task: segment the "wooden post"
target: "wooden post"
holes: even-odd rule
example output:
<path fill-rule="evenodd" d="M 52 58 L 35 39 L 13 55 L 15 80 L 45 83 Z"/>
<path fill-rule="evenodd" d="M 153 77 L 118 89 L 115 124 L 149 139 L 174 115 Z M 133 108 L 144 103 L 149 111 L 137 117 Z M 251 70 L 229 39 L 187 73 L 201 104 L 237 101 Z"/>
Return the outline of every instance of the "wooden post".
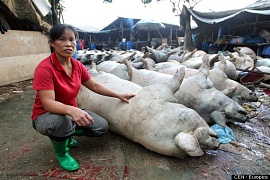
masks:
<path fill-rule="evenodd" d="M 160 31 L 157 31 L 159 34 L 161 38 L 163 38 L 162 33 L 161 35 Z"/>
<path fill-rule="evenodd" d="M 172 28 L 171 26 L 170 33 L 170 46 L 172 42 Z"/>
<path fill-rule="evenodd" d="M 124 35 L 123 22 L 124 21 L 121 21 L 120 26 L 122 34 L 121 37 L 122 35 L 121 39 L 122 38 L 121 42 L 123 39 Z"/>

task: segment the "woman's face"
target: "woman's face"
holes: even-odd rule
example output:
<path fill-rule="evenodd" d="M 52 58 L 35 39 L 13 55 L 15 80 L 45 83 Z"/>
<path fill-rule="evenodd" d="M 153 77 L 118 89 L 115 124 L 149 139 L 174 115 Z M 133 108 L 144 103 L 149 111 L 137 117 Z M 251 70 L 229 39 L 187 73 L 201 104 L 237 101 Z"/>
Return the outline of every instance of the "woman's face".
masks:
<path fill-rule="evenodd" d="M 54 52 L 58 55 L 62 57 L 67 58 L 72 57 L 75 51 L 76 43 L 75 35 L 73 31 L 71 29 L 67 28 L 59 39 L 56 40 L 51 42 L 51 46 L 54 47 Z"/>

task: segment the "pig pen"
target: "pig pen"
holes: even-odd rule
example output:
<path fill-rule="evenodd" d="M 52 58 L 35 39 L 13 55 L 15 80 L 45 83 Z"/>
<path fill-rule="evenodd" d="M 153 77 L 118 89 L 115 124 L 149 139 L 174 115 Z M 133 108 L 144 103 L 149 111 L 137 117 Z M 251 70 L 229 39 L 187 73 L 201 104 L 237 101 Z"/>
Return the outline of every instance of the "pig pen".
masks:
<path fill-rule="evenodd" d="M 229 144 L 221 144 L 218 150 L 212 150 L 206 151 L 204 155 L 199 157 L 187 157 L 182 159 L 160 155 L 109 131 L 106 135 L 98 138 L 75 137 L 79 143 L 79 147 L 70 151 L 70 152 L 80 164 L 80 170 L 73 172 L 66 172 L 61 170 L 54 156 L 53 149 L 48 138 L 39 134 L 32 128 L 30 119 L 35 93 L 31 88 L 32 87 L 31 80 L 21 82 L 0 87 L 0 147 L 1 160 L 0 163 L 0 179 L 102 179 L 153 179 L 157 180 L 170 179 L 232 179 L 232 175 L 270 175 L 270 119 L 268 114 L 270 106 L 270 97 L 269 90 L 265 89 L 257 88 L 260 100 L 258 102 L 245 104 L 249 118 L 246 123 L 232 123 L 227 125 L 233 130 L 236 137 L 236 142 Z"/>

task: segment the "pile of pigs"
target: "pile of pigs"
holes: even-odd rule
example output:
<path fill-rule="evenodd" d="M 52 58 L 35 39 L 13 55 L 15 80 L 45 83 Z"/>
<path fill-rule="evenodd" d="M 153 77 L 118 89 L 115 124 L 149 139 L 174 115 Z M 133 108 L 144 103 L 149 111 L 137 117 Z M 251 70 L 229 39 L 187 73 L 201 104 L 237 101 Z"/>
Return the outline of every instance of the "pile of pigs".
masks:
<path fill-rule="evenodd" d="M 185 51 L 180 48 L 173 49 L 166 45 L 156 48 L 144 47 L 142 51 L 132 50 L 126 51 L 102 50 L 104 51 L 92 50 L 78 51 L 78 57 L 83 62 L 91 61 L 89 72 L 94 79 L 106 87 L 120 93 L 134 93 L 137 95 L 130 100 L 129 104 L 122 102 L 118 99 L 99 95 L 83 87 L 81 89 L 78 98 L 78 103 L 81 108 L 88 109 L 98 114 L 108 120 L 110 130 L 133 141 L 142 145 L 149 150 L 165 155 L 177 157 L 194 156 L 199 156 L 203 155 L 205 150 L 217 149 L 220 144 L 217 134 L 211 129 L 211 125 L 216 124 L 224 128 L 227 127 L 226 123 L 231 122 L 237 122 L 244 123 L 247 119 L 247 111 L 241 106 L 245 102 L 254 102 L 258 101 L 255 91 L 250 90 L 247 86 L 239 82 L 239 77 L 243 71 L 239 71 L 239 69 L 251 71 L 255 68 L 263 72 L 270 72 L 270 61 L 257 56 L 252 50 L 246 47 L 233 48 L 235 52 L 226 52 L 226 55 L 222 54 L 208 54 L 201 50 Z M 268 76 L 264 75 L 264 80 L 268 80 Z"/>

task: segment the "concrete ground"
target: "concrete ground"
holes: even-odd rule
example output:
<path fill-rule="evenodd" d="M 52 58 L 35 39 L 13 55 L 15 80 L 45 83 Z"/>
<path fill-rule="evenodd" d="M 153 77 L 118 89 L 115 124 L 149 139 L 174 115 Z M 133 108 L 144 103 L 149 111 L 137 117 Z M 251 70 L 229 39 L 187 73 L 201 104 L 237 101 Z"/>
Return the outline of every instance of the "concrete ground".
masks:
<path fill-rule="evenodd" d="M 142 146 L 116 134 L 109 132 L 105 135 L 97 138 L 75 137 L 78 141 L 80 146 L 69 151 L 80 164 L 80 170 L 73 172 L 66 172 L 61 170 L 55 158 L 52 146 L 48 138 L 39 134 L 32 128 L 30 119 L 35 93 L 31 88 L 31 81 L 26 81 L 22 87 L 16 87 L 11 96 L 2 93 L 4 98 L 0 99 L 0 180 L 27 179 L 63 179 L 94 180 L 98 179 L 105 180 L 117 179 L 144 180 L 166 180 L 215 179 L 231 179 L 232 175 L 251 174 L 269 175 L 270 171 L 269 146 L 268 141 L 257 142 L 248 131 L 240 126 L 230 125 L 237 137 L 238 145 L 228 144 L 221 145 L 219 149 L 215 151 L 207 151 L 202 157 L 187 157 L 182 159 L 160 155 L 147 149 Z M 269 118 L 267 122 L 269 126 Z M 10 88 L 15 88 L 11 85 Z"/>

